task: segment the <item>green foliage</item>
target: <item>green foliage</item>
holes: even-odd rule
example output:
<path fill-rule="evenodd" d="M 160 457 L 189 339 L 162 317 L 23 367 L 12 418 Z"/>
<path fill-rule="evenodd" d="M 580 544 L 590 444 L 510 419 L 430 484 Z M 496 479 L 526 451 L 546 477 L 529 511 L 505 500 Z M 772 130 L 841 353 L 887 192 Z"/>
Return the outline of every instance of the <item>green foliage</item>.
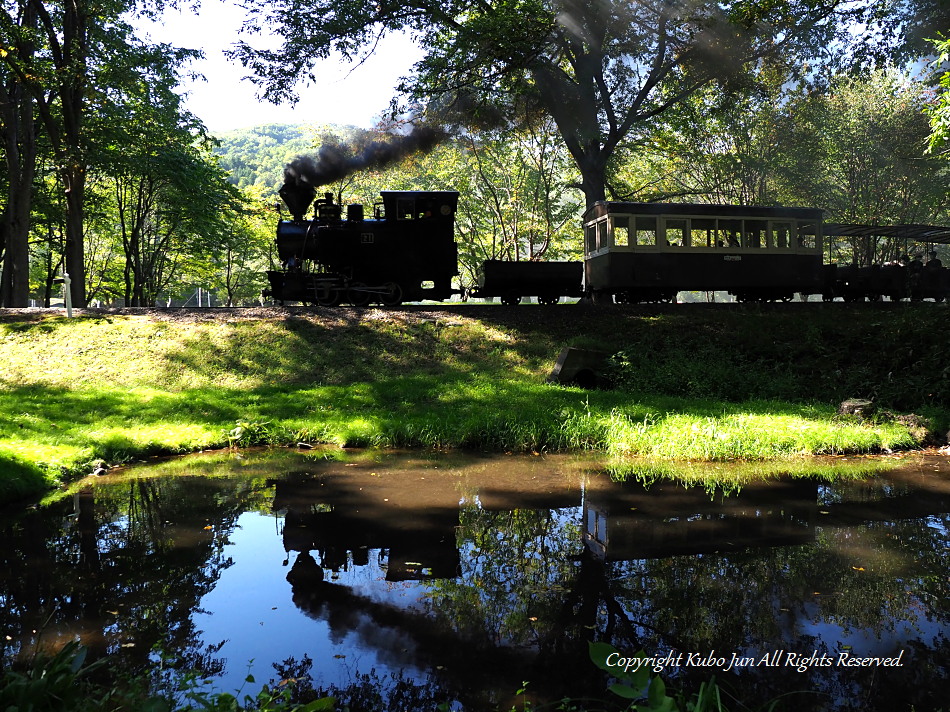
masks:
<path fill-rule="evenodd" d="M 54 477 L 45 475 L 35 464 L 21 461 L 18 457 L 0 451 L 0 470 L 3 474 L 0 478 L 0 502 L 14 501 L 34 494 L 58 483 Z"/>
<path fill-rule="evenodd" d="M 700 90 L 669 113 L 643 149 L 637 145 L 612 171 L 612 183 L 626 195 L 645 200 L 694 200 L 701 202 L 770 205 L 786 204 L 822 207 L 828 222 L 879 224 L 939 224 L 947 220 L 946 163 L 924 154 L 928 125 L 921 111 L 926 97 L 926 86 L 893 69 L 831 77 L 828 87 L 790 89 L 789 68 L 765 64 L 747 84 L 727 92 Z M 839 239 L 828 257 L 833 261 L 879 264 L 907 247 L 902 239 L 870 242 L 864 238 Z"/>
<path fill-rule="evenodd" d="M 232 183 L 243 189 L 254 186 L 261 189 L 264 196 L 272 202 L 277 199 L 277 192 L 283 181 L 283 169 L 293 158 L 313 148 L 316 129 L 299 125 L 268 124 L 249 128 L 217 133 L 214 151 L 219 157 L 221 166 L 228 174 Z"/>
<path fill-rule="evenodd" d="M 806 203 L 827 209 L 826 221 L 877 224 L 926 223 L 946 218 L 945 165 L 923 154 L 929 131 L 923 111 L 925 88 L 892 70 L 878 71 L 862 77 L 837 77 L 826 93 L 800 101 L 790 114 L 790 119 L 803 114 L 810 133 L 807 137 L 800 132 L 797 141 L 818 141 L 821 148 L 821 173 L 810 175 L 810 182 L 799 187 L 805 190 L 795 197 Z"/>
<path fill-rule="evenodd" d="M 940 76 L 937 94 L 933 101 L 926 106 L 925 110 L 929 118 L 931 130 L 929 145 L 930 152 L 947 154 L 947 147 L 950 142 L 950 71 L 944 71 Z M 936 69 L 945 67 L 950 60 L 950 38 L 941 37 L 931 41 L 939 54 L 933 65 Z"/>
<path fill-rule="evenodd" d="M 633 655 L 623 655 L 613 646 L 604 642 L 589 642 L 589 655 L 592 662 L 600 669 L 609 673 L 616 681 L 609 686 L 608 691 L 629 702 L 625 709 L 634 712 L 722 712 L 726 710 L 719 687 L 713 678 L 701 684 L 700 689 L 691 696 L 681 692 L 676 698 L 667 695 L 667 687 L 660 675 L 652 674 L 649 665 L 640 663 L 648 658 L 642 650 Z M 624 660 L 623 667 L 617 664 L 617 659 Z"/>
<path fill-rule="evenodd" d="M 416 3 L 371 7 L 355 1 L 283 0 L 251 9 L 248 26 L 251 31 L 272 31 L 284 41 L 278 49 L 259 50 L 242 41 L 232 53 L 256 74 L 266 97 L 276 101 L 293 97 L 298 81 L 310 75 L 312 64 L 335 50 L 350 58 L 372 50 L 382 32 L 405 30 L 416 33 L 427 53 L 402 91 L 412 100 L 428 103 L 429 119 L 453 122 L 460 116 L 475 117 L 480 126 L 511 126 L 512 107 L 523 103 L 552 118 L 582 178 L 580 184 L 588 205 L 606 196 L 606 168 L 621 142 L 640 139 L 657 117 L 701 86 L 743 73 L 745 63 L 780 54 L 794 60 L 827 51 L 833 36 L 846 48 L 849 35 L 843 31 L 845 19 L 858 20 L 853 10 L 809 1 L 680 5 L 673 9 L 651 3 L 570 3 L 521 0 L 483 4 L 463 2 L 447 6 Z"/>
<path fill-rule="evenodd" d="M 178 701 L 169 712 L 331 712 L 336 709 L 335 699 L 331 697 L 322 697 L 303 704 L 297 704 L 292 701 L 292 685 L 284 685 L 271 688 L 264 684 L 255 695 L 246 693 L 240 698 L 241 690 L 234 694 L 214 690 L 210 680 L 202 679 L 194 672 L 188 672 L 180 678 L 171 694 Z M 245 679 L 246 684 L 255 684 L 255 678 L 249 674 Z"/>
<path fill-rule="evenodd" d="M 227 432 L 227 438 L 229 447 L 233 448 L 241 446 L 247 446 L 263 444 L 267 443 L 270 435 L 269 423 L 252 421 L 243 419 L 237 420 L 234 428 Z"/>
<path fill-rule="evenodd" d="M 321 712 L 335 710 L 335 700 L 331 697 L 323 697 L 304 704 L 292 703 L 292 686 L 279 686 L 272 689 L 265 685 L 254 695 L 246 694 L 240 700 L 238 695 L 213 690 L 210 681 L 202 679 L 195 673 L 187 672 L 178 677 L 170 690 L 162 689 L 162 696 L 147 691 L 144 679 L 134 679 L 131 685 L 99 682 L 93 679 L 93 672 L 108 666 L 108 657 L 89 665 L 85 664 L 87 650 L 75 641 L 70 641 L 51 657 L 39 656 L 27 672 L 7 671 L 0 680 L 0 708 L 8 712 L 109 712 L 134 709 L 138 712 Z M 254 678 L 249 675 L 244 682 L 254 684 Z"/>
<path fill-rule="evenodd" d="M 52 656 L 38 655 L 26 672 L 7 670 L 0 680 L 0 709 L 12 712 L 103 712 L 123 709 L 128 701 L 127 693 L 118 687 L 103 686 L 89 680 L 89 675 L 106 664 L 105 659 L 91 665 L 85 665 L 86 649 L 74 641 L 70 641 Z M 145 712 L 166 712 L 167 706 L 156 698 L 137 701 L 136 708 Z"/>

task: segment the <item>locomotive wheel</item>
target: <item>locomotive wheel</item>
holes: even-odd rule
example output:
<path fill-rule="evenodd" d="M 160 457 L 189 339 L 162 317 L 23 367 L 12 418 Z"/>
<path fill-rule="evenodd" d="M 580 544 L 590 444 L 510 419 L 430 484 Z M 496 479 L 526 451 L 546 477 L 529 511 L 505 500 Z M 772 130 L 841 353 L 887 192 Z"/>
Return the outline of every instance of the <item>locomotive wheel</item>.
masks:
<path fill-rule="evenodd" d="M 501 301 L 503 305 L 508 306 L 512 306 L 520 304 L 522 299 L 520 295 L 511 294 L 509 293 L 502 296 Z"/>
<path fill-rule="evenodd" d="M 387 307 L 395 307 L 401 305 L 403 300 L 403 292 L 402 288 L 398 283 L 392 282 L 387 282 L 382 286 L 383 292 L 380 300 L 383 305 Z"/>
<path fill-rule="evenodd" d="M 353 282 L 349 288 L 347 294 L 347 299 L 353 306 L 360 307 L 364 307 L 368 305 L 371 299 L 371 295 L 364 284 L 360 282 Z"/>
<path fill-rule="evenodd" d="M 343 296 L 342 290 L 336 289 L 327 289 L 325 290 L 318 290 L 317 304 L 321 306 L 326 306 L 333 307 L 337 306 L 342 302 Z"/>
<path fill-rule="evenodd" d="M 553 305 L 558 304 L 560 300 L 560 296 L 538 296 L 538 302 L 543 305 Z"/>

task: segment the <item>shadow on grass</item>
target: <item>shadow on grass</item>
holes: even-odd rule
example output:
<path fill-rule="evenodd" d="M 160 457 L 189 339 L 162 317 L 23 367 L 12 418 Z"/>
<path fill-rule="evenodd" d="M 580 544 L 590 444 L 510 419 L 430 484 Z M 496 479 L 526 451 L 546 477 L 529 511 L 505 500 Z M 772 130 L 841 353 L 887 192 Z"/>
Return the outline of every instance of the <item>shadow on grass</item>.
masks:
<path fill-rule="evenodd" d="M 832 406 L 810 404 L 842 375 L 827 364 L 850 366 L 852 383 L 882 383 L 881 370 L 893 360 L 886 347 L 899 347 L 902 364 L 913 355 L 926 369 L 908 364 L 900 393 L 928 390 L 939 403 L 949 377 L 928 377 L 943 352 L 919 332 L 920 321 L 932 326 L 942 313 L 900 312 L 871 335 L 864 327 L 838 333 L 841 312 L 810 314 L 807 322 L 772 313 L 710 311 L 702 320 L 690 312 L 654 316 L 564 309 L 555 326 L 530 318 L 542 312 L 518 312 L 516 325 L 457 315 L 423 318 L 399 311 L 375 315 L 348 310 L 320 319 L 292 316 L 282 320 L 223 321 L 110 325 L 55 323 L 57 340 L 9 341 L 8 352 L 22 361 L 22 380 L 47 379 L 43 385 L 21 385 L 12 379 L 0 392 L 0 454 L 9 453 L 19 461 L 75 473 L 97 459 L 118 462 L 144 454 L 180 452 L 229 444 L 324 442 L 345 445 L 460 447 L 500 450 L 586 450 L 692 459 L 767 458 L 793 454 L 866 451 L 915 445 L 905 429 L 893 424 L 869 425 L 835 418 Z M 584 315 L 585 329 L 628 349 L 627 392 L 590 392 L 542 384 L 546 353 L 551 365 L 563 341 L 558 335 L 577 332 L 577 314 Z M 97 345 L 110 338 L 108 351 L 78 350 L 68 362 L 72 372 L 27 371 L 41 357 L 82 335 Z M 740 354 L 754 389 L 700 390 L 721 380 L 722 369 L 704 369 L 707 362 L 735 369 Z M 857 370 L 861 354 L 883 352 L 876 370 Z M 739 400 L 740 395 L 782 392 L 773 400 Z M 698 385 L 693 391 L 667 396 L 686 383 L 690 374 Z M 780 382 L 789 388 L 770 391 L 764 386 Z"/>
<path fill-rule="evenodd" d="M 470 373 L 477 370 L 495 373 L 525 369 L 525 359 L 506 336 L 469 320 L 450 323 L 435 320 L 407 321 L 380 319 L 368 321 L 346 314 L 328 323 L 292 317 L 280 322 L 241 322 L 209 327 L 189 335 L 186 340 L 169 345 L 158 373 L 154 374 L 157 382 L 173 385 L 184 383 L 185 387 L 216 382 L 256 388 L 270 384 L 337 385 L 390 378 L 394 375 L 407 372 L 438 373 Z"/>

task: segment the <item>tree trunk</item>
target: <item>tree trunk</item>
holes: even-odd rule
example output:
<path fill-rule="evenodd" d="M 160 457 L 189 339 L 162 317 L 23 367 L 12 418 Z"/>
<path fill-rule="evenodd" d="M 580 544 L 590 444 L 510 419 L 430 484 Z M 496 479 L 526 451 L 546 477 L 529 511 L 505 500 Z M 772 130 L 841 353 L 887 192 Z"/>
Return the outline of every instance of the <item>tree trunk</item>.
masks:
<path fill-rule="evenodd" d="M 2 273 L 0 277 L 0 305 L 10 307 L 27 307 L 29 302 L 29 233 L 37 150 L 36 146 L 33 99 L 18 78 L 11 74 L 8 81 L 0 84 L 0 129 L 2 133 L 8 181 L 6 201 L 0 233 L 0 247 L 3 253 Z M 35 26 L 35 16 L 27 7 L 21 21 L 25 27 Z M 33 55 L 33 47 L 22 42 L 17 48 L 19 53 L 28 57 Z"/>
<path fill-rule="evenodd" d="M 86 275 L 85 271 L 83 226 L 84 212 L 85 166 L 78 162 L 71 162 L 61 170 L 67 205 L 66 229 L 64 254 L 66 271 L 71 278 L 71 292 L 73 307 L 86 307 Z"/>
<path fill-rule="evenodd" d="M 2 276 L 0 280 L 0 305 L 11 307 L 27 307 L 29 302 L 29 249 L 28 244 L 32 198 L 32 188 L 36 154 L 32 122 L 26 125 L 8 124 L 4 122 L 8 179 L 7 204 L 3 213 L 3 227 L 4 246 Z"/>
<path fill-rule="evenodd" d="M 583 160 L 577 161 L 582 176 L 581 189 L 585 196 L 585 207 L 589 210 L 597 201 L 606 201 L 606 179 L 605 175 L 606 169 L 599 157 L 592 158 L 585 156 Z"/>

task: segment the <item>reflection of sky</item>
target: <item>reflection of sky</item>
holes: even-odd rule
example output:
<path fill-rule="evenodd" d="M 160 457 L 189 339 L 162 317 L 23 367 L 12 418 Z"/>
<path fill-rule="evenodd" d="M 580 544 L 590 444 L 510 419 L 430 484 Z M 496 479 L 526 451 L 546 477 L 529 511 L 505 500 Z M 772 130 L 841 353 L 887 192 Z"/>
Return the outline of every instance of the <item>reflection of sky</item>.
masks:
<path fill-rule="evenodd" d="M 239 689 L 249 671 L 259 684 L 276 677 L 272 664 L 292 656 L 299 661 L 306 653 L 314 660 L 313 675 L 315 685 L 351 683 L 356 675 L 374 670 L 384 675 L 392 671 L 420 681 L 426 677 L 414 660 L 416 643 L 404 631 L 379 625 L 367 614 L 353 610 L 342 624 L 330 625 L 325 608 L 309 615 L 295 606 L 287 573 L 299 554 L 284 551 L 277 520 L 255 513 L 242 514 L 223 554 L 235 562 L 223 572 L 214 589 L 200 601 L 200 613 L 194 617 L 196 629 L 202 632 L 203 643 L 211 645 L 226 640 L 217 657 L 227 658 L 226 672 L 215 681 L 215 687 L 226 692 Z M 347 554 L 347 565 L 336 571 L 325 570 L 325 580 L 369 601 L 423 615 L 429 610 L 433 584 L 426 581 L 386 581 L 387 550 L 370 549 L 366 565 L 354 565 L 352 551 Z M 496 558 L 469 567 L 465 564 L 474 558 L 471 542 L 461 542 L 464 580 L 484 574 L 484 566 L 500 564 Z M 557 532 L 578 522 L 582 512 L 579 507 L 550 511 Z M 316 550 L 310 553 L 320 562 Z M 504 531 L 495 534 L 504 539 Z"/>
<path fill-rule="evenodd" d="M 358 673 L 364 673 L 374 668 L 379 673 L 403 669 L 406 673 L 404 656 L 397 655 L 405 646 L 387 652 L 388 646 L 398 644 L 396 637 L 381 631 L 365 617 L 351 621 L 355 630 L 341 638 L 333 632 L 325 619 L 315 620 L 293 605 L 291 586 L 285 577 L 297 554 L 291 551 L 288 566 L 282 564 L 287 557 L 274 518 L 254 513 L 242 514 L 224 555 L 233 557 L 234 564 L 223 572 L 215 588 L 200 601 L 201 613 L 195 616 L 195 624 L 207 645 L 227 640 L 217 656 L 227 658 L 227 671 L 214 683 L 217 689 L 227 691 L 239 689 L 249 671 L 257 682 L 243 692 L 256 691 L 261 684 L 277 676 L 271 664 L 292 656 L 299 661 L 305 654 L 313 659 L 314 684 L 347 684 Z M 410 600 L 418 584 L 386 584 L 384 571 L 379 568 L 377 558 L 371 554 L 369 566 L 351 568 L 349 572 L 341 572 L 335 584 L 352 586 L 365 595 L 397 605 L 400 599 Z M 368 636 L 377 647 L 358 642 Z M 382 591 L 383 586 L 389 589 L 388 595 Z"/>
<path fill-rule="evenodd" d="M 891 617 L 883 631 L 878 633 L 865 629 L 847 629 L 841 626 L 821 621 L 801 622 L 798 631 L 801 636 L 814 637 L 824 642 L 832 653 L 847 651 L 856 657 L 892 657 L 905 648 L 908 642 L 918 639 L 926 646 L 934 647 L 938 637 L 943 632 L 943 624 L 934 621 L 918 620 L 916 625 L 909 621 Z"/>
<path fill-rule="evenodd" d="M 435 485 L 403 494 L 392 478 L 379 480 L 389 498 L 425 494 L 446 510 L 420 541 L 405 539 L 404 516 L 418 516 L 427 509 L 382 508 L 375 518 L 342 517 L 343 528 L 316 525 L 287 540 L 327 549 L 327 558 L 342 563 L 322 584 L 291 586 L 286 577 L 301 554 L 284 551 L 283 518 L 247 512 L 239 517 L 222 557 L 233 560 L 193 614 L 199 648 L 226 641 L 214 658 L 225 658 L 227 673 L 214 684 L 224 692 L 240 689 L 249 670 L 257 681 L 241 693 L 253 692 L 277 674 L 271 664 L 311 656 L 315 686 L 346 685 L 374 670 L 380 680 L 398 672 L 407 679 L 424 682 L 430 667 L 445 665 L 434 678 L 451 688 L 460 669 L 470 641 L 491 640 L 492 652 L 542 653 L 545 667 L 554 667 L 547 653 L 555 644 L 573 647 L 578 637 L 560 638 L 564 620 L 577 614 L 578 601 L 597 604 L 595 636 L 623 629 L 604 604 L 610 595 L 636 632 L 629 638 L 651 653 L 665 653 L 671 644 L 715 647 L 719 653 L 757 656 L 777 648 L 806 654 L 816 647 L 833 655 L 845 645 L 856 656 L 891 656 L 904 647 L 922 670 L 940 669 L 948 611 L 946 606 L 947 514 L 923 515 L 946 510 L 942 478 L 916 496 L 903 485 L 884 488 L 902 507 L 880 506 L 883 489 L 868 482 L 818 488 L 819 496 L 783 497 L 780 508 L 747 493 L 716 503 L 678 487 L 642 489 L 591 481 L 582 507 L 580 490 L 565 489 L 555 473 L 518 497 L 498 494 L 503 484 L 535 481 L 535 476 L 514 478 L 507 468 L 498 480 L 467 479 L 461 503 L 454 478 L 441 496 L 433 496 Z M 220 501 L 231 501 L 227 492 L 208 500 L 209 513 L 178 514 L 180 489 L 157 487 L 152 504 L 167 524 L 151 531 L 141 509 L 131 521 L 111 509 L 99 525 L 98 552 L 115 560 L 144 551 L 160 557 L 207 544 Z M 395 577 L 441 562 L 458 547 L 459 578 L 422 581 L 385 581 L 391 550 Z M 298 511 L 357 513 L 363 496 L 337 482 L 344 504 L 301 497 Z M 601 523 L 608 556 L 601 571 L 583 551 L 584 519 Z M 813 677 L 835 695 L 851 678 L 837 670 Z M 760 537 L 776 528 L 793 536 L 776 539 L 801 543 L 765 548 Z M 80 548 L 61 554 L 70 583 Z M 121 615 L 114 623 L 91 620 L 122 641 Z M 167 573 L 168 566 L 132 567 L 134 576 Z M 75 529 L 60 547 L 79 547 L 79 522 L 71 520 Z M 777 672 L 764 669 L 741 674 L 769 679 Z M 211 579 L 218 574 L 215 557 L 204 564 Z M 107 611 L 124 610 L 121 599 L 104 603 Z M 926 672 L 926 682 L 939 682 L 941 673 Z M 893 518 L 894 511 L 919 517 Z M 734 526 L 747 519 L 752 529 Z M 373 536 L 358 536 L 365 525 Z"/>
<path fill-rule="evenodd" d="M 427 673 L 416 664 L 416 645 L 407 626 L 381 626 L 362 606 L 376 604 L 412 615 L 425 615 L 432 609 L 433 581 L 386 581 L 388 550 L 372 548 L 359 557 L 368 563 L 356 566 L 352 552 L 347 552 L 347 565 L 325 573 L 327 583 L 363 601 L 354 605 L 313 606 L 307 613 L 294 604 L 292 587 L 285 577 L 299 554 L 284 551 L 279 520 L 252 512 L 242 515 L 224 555 L 232 557 L 235 564 L 224 571 L 215 589 L 203 598 L 195 621 L 207 645 L 227 640 L 219 655 L 227 659 L 227 674 L 216 684 L 220 690 L 238 690 L 249 668 L 259 684 L 276 676 L 271 663 L 308 654 L 314 661 L 313 676 L 315 685 L 345 685 L 373 669 L 380 675 L 398 671 L 421 682 Z M 758 655 L 774 646 L 801 652 L 816 646 L 833 654 L 845 649 L 857 656 L 892 656 L 915 639 L 932 648 L 946 623 L 941 616 L 926 615 L 931 611 L 908 588 L 908 596 L 892 603 L 896 609 L 875 613 L 875 626 L 861 629 L 857 621 L 840 620 L 841 611 L 824 607 L 839 593 L 833 590 L 785 609 L 789 602 L 781 594 L 765 606 L 775 608 L 782 641 L 763 641 L 737 653 Z M 908 575 L 908 582 L 916 578 L 903 550 L 885 544 L 886 529 L 833 527 L 821 538 L 847 568 L 852 560 L 866 564 L 869 576 Z M 533 558 L 549 545 L 506 546 L 510 534 L 503 527 L 488 534 L 494 543 L 487 558 L 462 527 L 459 543 L 462 571 L 457 586 L 471 586 L 474 580 L 508 580 L 518 567 L 510 555 Z M 581 507 L 549 510 L 548 544 L 579 553 L 581 537 L 577 527 L 584 515 Z M 615 575 L 643 577 L 639 584 L 649 591 L 653 574 L 647 560 L 616 562 Z M 711 573 L 730 589 L 733 555 L 745 560 L 746 554 L 695 555 L 694 559 L 722 560 L 722 574 Z M 556 579 L 565 572 L 556 566 L 536 572 L 544 581 L 520 581 L 519 587 L 542 584 L 548 587 L 567 583 Z M 945 540 L 946 526 L 938 516 L 926 519 L 936 541 Z M 461 505 L 493 517 L 475 496 Z M 486 601 L 487 591 L 479 593 L 486 614 L 504 603 Z M 671 557 L 687 567 L 690 558 Z M 510 597 L 514 592 L 497 590 L 492 593 Z"/>

